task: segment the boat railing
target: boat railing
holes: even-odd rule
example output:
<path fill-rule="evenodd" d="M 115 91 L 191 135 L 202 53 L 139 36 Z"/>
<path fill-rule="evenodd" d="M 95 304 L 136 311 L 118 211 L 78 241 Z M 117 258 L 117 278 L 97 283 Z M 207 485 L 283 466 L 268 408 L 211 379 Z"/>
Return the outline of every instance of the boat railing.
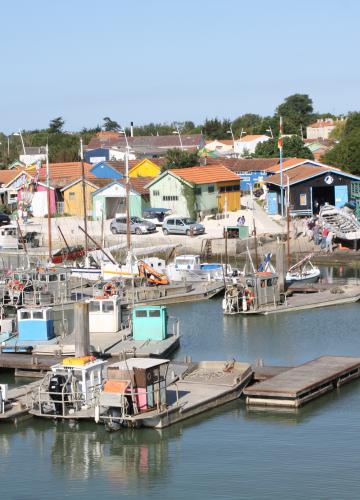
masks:
<path fill-rule="evenodd" d="M 66 417 L 89 407 L 89 403 L 92 407 L 97 399 L 97 395 L 102 388 L 102 383 L 96 384 L 86 388 L 86 398 L 84 393 L 79 387 L 79 381 L 70 373 L 66 378 L 61 391 L 50 391 L 49 388 L 50 379 L 56 374 L 52 373 L 48 373 L 43 380 L 38 389 L 37 394 L 32 392 L 32 397 L 29 406 L 40 416 L 49 416 Z"/>

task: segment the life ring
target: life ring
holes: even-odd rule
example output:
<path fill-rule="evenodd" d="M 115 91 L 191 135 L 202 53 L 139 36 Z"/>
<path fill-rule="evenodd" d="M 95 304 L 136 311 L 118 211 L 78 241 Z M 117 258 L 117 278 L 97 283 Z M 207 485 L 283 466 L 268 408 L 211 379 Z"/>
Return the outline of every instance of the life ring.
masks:
<path fill-rule="evenodd" d="M 20 291 L 24 290 L 24 284 L 19 280 L 13 280 L 9 282 L 9 289 L 10 287 L 12 291 Z"/>
<path fill-rule="evenodd" d="M 116 287 L 114 283 L 106 283 L 103 287 L 104 297 L 108 297 L 114 295 L 115 295 L 116 291 Z"/>
<path fill-rule="evenodd" d="M 250 305 L 252 305 L 255 299 L 255 297 L 253 293 L 250 289 L 246 288 L 244 290 L 244 294 L 246 301 L 247 304 L 250 308 Z"/>

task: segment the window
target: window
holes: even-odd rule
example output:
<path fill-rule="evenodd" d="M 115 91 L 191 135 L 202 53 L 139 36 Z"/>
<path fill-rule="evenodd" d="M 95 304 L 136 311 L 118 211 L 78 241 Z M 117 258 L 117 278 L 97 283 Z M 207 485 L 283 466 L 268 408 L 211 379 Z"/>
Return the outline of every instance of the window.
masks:
<path fill-rule="evenodd" d="M 135 312 L 135 316 L 140 318 L 141 317 L 147 317 L 147 311 L 145 310 L 136 310 Z"/>
<path fill-rule="evenodd" d="M 49 282 L 53 282 L 57 281 L 57 275 L 55 274 L 51 274 L 53 275 L 49 275 Z"/>
<path fill-rule="evenodd" d="M 103 305 L 102 309 L 104 313 L 109 313 L 114 311 L 114 303 L 111 301 L 103 301 Z"/>
<path fill-rule="evenodd" d="M 159 196 L 160 195 L 160 191 L 158 190 L 153 190 L 153 196 Z"/>
<path fill-rule="evenodd" d="M 28 311 L 24 311 L 20 313 L 20 316 L 22 320 L 26 319 L 30 319 L 31 315 L 32 314 Z"/>
<path fill-rule="evenodd" d="M 149 317 L 160 317 L 160 310 L 150 310 L 149 313 Z"/>
<path fill-rule="evenodd" d="M 90 301 L 89 307 L 89 311 L 92 312 L 99 312 L 100 310 L 100 302 L 96 301 Z"/>
<path fill-rule="evenodd" d="M 268 279 L 267 282 L 267 287 L 271 287 L 272 285 L 272 279 Z"/>
<path fill-rule="evenodd" d="M 169 219 L 167 222 L 168 225 L 174 225 L 175 223 L 173 219 Z"/>
<path fill-rule="evenodd" d="M 209 185 L 208 188 L 208 193 L 213 193 L 215 190 L 215 186 L 213 185 Z"/>
<path fill-rule="evenodd" d="M 65 274 L 60 274 L 60 281 L 65 281 L 66 279 L 66 278 Z"/>
<path fill-rule="evenodd" d="M 74 200 L 76 195 L 76 193 L 74 192 L 69 192 L 69 200 Z"/>
<path fill-rule="evenodd" d="M 306 206 L 307 204 L 307 195 L 305 194 L 300 194 L 300 205 L 302 206 Z"/>
<path fill-rule="evenodd" d="M 176 225 L 179 226 L 183 226 L 184 224 L 182 220 L 180 219 L 176 219 Z"/>
<path fill-rule="evenodd" d="M 116 218 L 116 222 L 119 223 L 127 224 L 126 223 L 126 218 Z"/>
<path fill-rule="evenodd" d="M 41 311 L 33 311 L 33 319 L 43 319 L 43 312 Z"/>
<path fill-rule="evenodd" d="M 197 187 L 196 189 L 195 187 L 195 195 L 201 195 L 201 187 Z"/>
<path fill-rule="evenodd" d="M 178 201 L 178 196 L 172 195 L 167 195 L 163 196 L 163 201 Z"/>

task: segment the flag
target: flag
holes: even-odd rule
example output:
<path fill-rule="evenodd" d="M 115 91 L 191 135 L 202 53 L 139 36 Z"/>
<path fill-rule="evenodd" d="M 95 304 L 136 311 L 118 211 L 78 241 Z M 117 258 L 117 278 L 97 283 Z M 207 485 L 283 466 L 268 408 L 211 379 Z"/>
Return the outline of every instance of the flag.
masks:
<path fill-rule="evenodd" d="M 279 137 L 278 142 L 278 149 L 282 150 L 283 146 L 283 138 L 281 137 Z"/>

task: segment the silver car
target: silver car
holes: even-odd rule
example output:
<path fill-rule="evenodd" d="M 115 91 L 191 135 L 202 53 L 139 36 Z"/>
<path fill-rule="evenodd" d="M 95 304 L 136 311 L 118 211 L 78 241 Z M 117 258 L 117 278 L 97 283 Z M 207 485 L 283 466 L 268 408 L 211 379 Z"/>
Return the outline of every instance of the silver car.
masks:
<path fill-rule="evenodd" d="M 130 217 L 130 232 L 140 235 L 141 234 L 145 234 L 152 233 L 156 231 L 156 226 L 151 222 L 145 220 L 141 218 L 133 216 L 135 217 Z M 110 229 L 113 234 L 126 233 L 127 231 L 127 220 L 126 216 L 118 216 L 110 223 Z"/>
<path fill-rule="evenodd" d="M 171 234 L 185 234 L 189 236 L 194 235 L 204 234 L 206 228 L 201 224 L 197 223 L 192 219 L 187 217 L 171 216 L 167 216 L 164 221 L 162 227 L 164 235 Z"/>

